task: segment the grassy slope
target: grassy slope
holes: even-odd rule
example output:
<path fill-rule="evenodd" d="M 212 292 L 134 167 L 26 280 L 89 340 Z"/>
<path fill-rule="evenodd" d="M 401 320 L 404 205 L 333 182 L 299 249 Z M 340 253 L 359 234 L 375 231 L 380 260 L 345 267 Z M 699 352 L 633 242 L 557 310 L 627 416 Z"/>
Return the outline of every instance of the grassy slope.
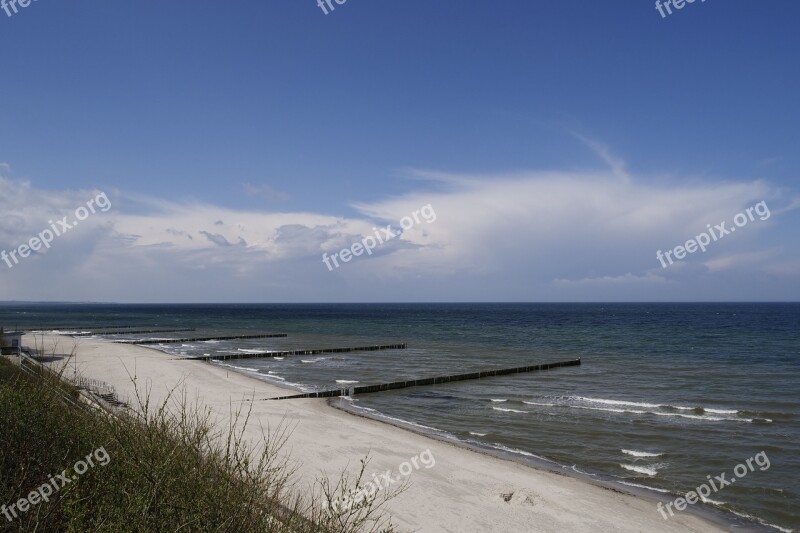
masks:
<path fill-rule="evenodd" d="M 365 505 L 335 517 L 323 512 L 308 498 L 297 497 L 288 486 L 289 475 L 277 452 L 286 435 L 264 441 L 264 454 L 251 460 L 250 448 L 233 435 L 218 434 L 201 411 L 178 407 L 177 412 L 160 406 L 152 410 L 144 400 L 139 415 L 108 416 L 104 411 L 74 406 L 67 398 L 77 399 L 76 391 L 50 374 L 30 376 L 0 357 L 0 505 L 10 505 L 64 470 L 73 476 L 72 465 L 102 447 L 111 459 L 106 466 L 96 465 L 60 491 L 10 522 L 0 513 L 0 531 L 23 531 L 118 532 L 122 531 L 319 532 L 388 531 L 373 505 Z M 314 524 L 303 517 L 312 516 Z"/>

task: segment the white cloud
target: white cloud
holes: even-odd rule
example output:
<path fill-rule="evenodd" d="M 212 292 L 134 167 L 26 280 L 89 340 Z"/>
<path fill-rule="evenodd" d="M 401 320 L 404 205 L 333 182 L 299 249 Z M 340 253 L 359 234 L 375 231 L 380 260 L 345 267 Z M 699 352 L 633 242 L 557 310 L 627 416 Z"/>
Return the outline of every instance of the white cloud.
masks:
<path fill-rule="evenodd" d="M 770 263 L 791 264 L 798 256 L 792 247 L 765 254 L 755 237 L 779 223 L 777 192 L 764 181 L 662 185 L 625 175 L 622 162 L 603 152 L 614 168 L 608 172 L 533 172 L 510 175 L 461 175 L 419 170 L 410 172 L 420 183 L 418 190 L 382 201 L 353 203 L 359 216 L 343 217 L 311 212 L 239 211 L 205 203 L 184 203 L 107 191 L 114 207 L 107 213 L 99 213 L 54 244 L 52 249 L 9 270 L 0 262 L 0 299 L 173 301 L 557 300 L 562 299 L 695 299 L 697 285 L 718 271 L 738 275 L 715 287 L 721 298 L 731 294 L 750 298 L 753 272 L 765 272 Z M 0 248 L 11 250 L 47 226 L 47 221 L 72 212 L 97 191 L 39 191 L 29 183 L 3 178 L 0 168 L 0 201 L 5 208 L 0 229 Z M 760 200 L 776 203 L 770 223 L 752 224 L 745 235 L 727 236 L 708 250 L 662 272 L 655 251 L 670 249 Z M 321 262 L 322 252 L 334 253 L 391 222 L 396 229 L 400 219 L 429 204 L 435 209 L 436 222 L 421 222 L 367 256 L 358 257 L 330 273 Z M 742 257 L 758 257 L 760 261 L 743 261 Z"/>

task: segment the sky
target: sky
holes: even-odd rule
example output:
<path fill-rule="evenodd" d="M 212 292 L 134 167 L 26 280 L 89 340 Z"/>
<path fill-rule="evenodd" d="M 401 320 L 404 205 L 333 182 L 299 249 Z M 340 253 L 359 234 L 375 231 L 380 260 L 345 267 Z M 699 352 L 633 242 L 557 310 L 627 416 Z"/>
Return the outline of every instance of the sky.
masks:
<path fill-rule="evenodd" d="M 662 16 L 651 0 L 347 1 L 322 10 L 315 0 L 122 2 L 118 0 L 37 0 L 24 7 L 4 1 L 12 16 L 0 9 L 0 253 L 0 301 L 184 302 L 717 301 L 800 300 L 800 203 L 799 2 L 787 0 L 697 0 Z"/>

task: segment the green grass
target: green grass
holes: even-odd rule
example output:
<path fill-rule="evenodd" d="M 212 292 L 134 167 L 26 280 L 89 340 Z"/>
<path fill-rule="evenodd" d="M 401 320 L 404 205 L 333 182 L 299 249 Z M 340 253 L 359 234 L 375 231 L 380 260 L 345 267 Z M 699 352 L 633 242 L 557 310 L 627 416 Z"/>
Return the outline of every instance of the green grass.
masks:
<path fill-rule="evenodd" d="M 134 410 L 109 415 L 106 411 L 77 404 L 78 392 L 45 370 L 27 374 L 0 356 L 0 504 L 8 507 L 57 475 L 101 447 L 110 458 L 106 466 L 96 465 L 59 491 L 10 522 L 0 513 L 0 531 L 85 532 L 200 532 L 330 532 L 393 531 L 379 511 L 387 499 L 362 504 L 339 515 L 327 514 L 320 505 L 351 484 L 359 485 L 362 477 L 337 482 L 320 480 L 313 494 L 302 493 L 291 483 L 292 476 L 281 448 L 290 435 L 281 427 L 265 437 L 254 454 L 253 444 L 243 441 L 241 424 L 220 430 L 211 423 L 209 413 L 180 401 L 174 409 L 166 404 L 152 407 L 145 397 Z M 238 413 L 238 421 L 247 424 L 247 413 Z"/>

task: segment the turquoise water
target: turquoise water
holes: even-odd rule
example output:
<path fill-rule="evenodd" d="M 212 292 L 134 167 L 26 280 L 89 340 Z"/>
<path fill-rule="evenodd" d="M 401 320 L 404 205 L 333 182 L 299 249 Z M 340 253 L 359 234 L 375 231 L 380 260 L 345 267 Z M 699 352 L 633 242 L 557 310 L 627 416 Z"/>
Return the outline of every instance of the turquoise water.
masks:
<path fill-rule="evenodd" d="M 366 413 L 408 421 L 450 437 L 524 457 L 542 457 L 560 468 L 676 494 L 684 493 L 725 472 L 730 480 L 737 465 L 751 459 L 752 470 L 710 496 L 708 505 L 786 530 L 800 528 L 800 398 L 800 304 L 367 304 L 357 305 L 128 306 L 54 305 L 0 307 L 0 325 L 28 327 L 115 325 L 199 328 L 195 333 L 158 334 L 164 338 L 267 331 L 289 333 L 287 338 L 162 345 L 165 352 L 188 355 L 408 342 L 408 350 L 230 361 L 230 365 L 261 378 L 303 390 L 325 390 L 353 382 L 367 384 L 581 358 L 581 367 L 360 396 L 352 400 L 338 400 Z"/>

